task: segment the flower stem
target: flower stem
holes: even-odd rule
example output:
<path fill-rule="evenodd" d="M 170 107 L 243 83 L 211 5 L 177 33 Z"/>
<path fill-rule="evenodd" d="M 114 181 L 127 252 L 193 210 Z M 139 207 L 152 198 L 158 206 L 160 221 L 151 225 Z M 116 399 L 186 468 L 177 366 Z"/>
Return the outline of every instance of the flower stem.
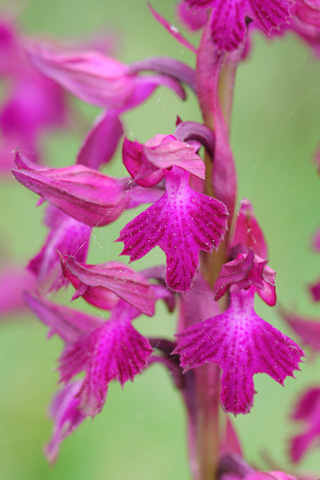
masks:
<path fill-rule="evenodd" d="M 198 52 L 196 75 L 197 93 L 204 120 L 204 124 L 214 132 L 218 141 L 222 144 L 221 150 L 226 157 L 229 166 L 222 172 L 222 176 L 216 181 L 221 182 L 216 191 L 214 183 L 214 175 L 213 164 L 215 157 L 206 152 L 204 160 L 206 168 L 205 187 L 205 193 L 225 202 L 225 198 L 219 198 L 219 190 L 222 183 L 231 180 L 228 186 L 230 193 L 227 206 L 230 214 L 229 221 L 229 229 L 231 225 L 235 205 L 236 189 L 236 178 L 232 154 L 229 144 L 229 135 L 235 73 L 240 53 L 232 58 L 218 52 L 211 40 L 209 28 L 204 29 Z M 189 415 L 190 422 L 189 429 L 193 429 L 195 440 L 190 450 L 191 458 L 191 464 L 194 480 L 218 480 L 218 472 L 220 436 L 219 400 L 220 394 L 220 370 L 218 366 L 208 363 L 195 369 L 194 376 L 194 415 Z M 213 287 L 222 265 L 227 259 L 228 234 L 217 252 L 202 255 L 201 262 L 201 270 L 208 283 Z M 221 310 L 226 309 L 225 298 L 220 305 Z M 196 455 L 196 459 L 192 459 L 192 455 Z M 220 118 L 218 126 L 218 114 Z M 217 137 L 222 133 L 221 138 Z"/>

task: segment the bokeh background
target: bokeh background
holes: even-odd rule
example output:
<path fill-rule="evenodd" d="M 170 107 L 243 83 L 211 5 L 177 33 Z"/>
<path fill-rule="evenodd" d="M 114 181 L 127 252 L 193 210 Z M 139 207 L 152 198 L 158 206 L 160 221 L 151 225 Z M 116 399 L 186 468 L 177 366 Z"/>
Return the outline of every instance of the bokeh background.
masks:
<path fill-rule="evenodd" d="M 46 328 L 29 314 L 5 318 L 0 325 L 0 478 L 7 480 L 41 479 L 114 480 L 186 480 L 190 478 L 187 462 L 185 416 L 182 403 L 167 374 L 161 367 L 154 366 L 122 389 L 117 383 L 111 385 L 104 411 L 92 421 L 88 420 L 64 442 L 56 465 L 50 468 L 42 454 L 43 445 L 50 438 L 52 425 L 45 412 L 57 383 L 56 360 L 61 350 L 60 339 L 46 340 Z M 232 125 L 232 141 L 239 177 L 239 199 L 246 197 L 251 200 L 269 244 L 270 266 L 277 271 L 278 304 L 320 318 L 320 309 L 311 302 L 306 286 L 320 276 L 320 258 L 310 248 L 311 237 L 320 224 L 319 201 L 319 179 L 312 159 L 320 139 L 320 63 L 305 44 L 292 34 L 269 42 L 256 33 L 250 58 L 238 69 Z M 17 11 L 21 30 L 33 36 L 80 40 L 97 33 L 114 35 L 117 40 L 117 57 L 123 61 L 129 62 L 156 55 L 169 55 L 193 65 L 194 57 L 170 37 L 153 19 L 144 0 L 32 0 L 12 5 Z M 309 454 L 299 469 L 287 462 L 288 436 L 297 429 L 287 422 L 293 404 L 305 386 L 320 383 L 319 361 L 304 365 L 296 380 L 288 378 L 284 389 L 264 374 L 254 377 L 257 393 L 252 414 L 235 418 L 234 423 L 239 433 L 247 460 L 269 470 L 264 458 L 267 454 L 280 468 L 320 474 L 319 450 Z M 10 178 L 0 178 L 0 241 L 4 252 L 18 263 L 23 264 L 38 251 L 47 233 L 42 225 L 43 207 L 35 208 L 37 197 Z M 129 138 L 144 142 L 157 133 L 172 133 L 177 115 L 186 120 L 201 120 L 198 108 L 190 92 L 187 102 L 182 103 L 171 93 L 162 88 L 138 110 L 124 115 Z M 74 163 L 82 138 L 100 110 L 71 98 L 71 104 L 80 115 L 68 132 L 59 131 L 43 139 L 44 162 L 61 167 Z M 110 227 L 95 229 L 88 262 L 101 263 L 118 257 L 122 245 L 113 243 L 120 229 L 135 213 L 131 212 Z M 146 334 L 169 337 L 174 331 L 174 319 L 160 306 L 155 317 L 136 321 L 137 329 Z M 263 318 L 287 333 L 275 308 L 271 309 L 257 302 L 257 311 Z M 153 0 L 152 5 L 175 25 L 175 3 L 171 0 Z M 157 263 L 164 258 L 159 250 L 138 261 L 137 268 Z M 119 153 L 108 171 L 116 176 L 124 174 Z M 68 301 L 72 293 L 71 289 L 60 297 Z M 84 302 L 77 300 L 73 307 L 85 308 Z"/>

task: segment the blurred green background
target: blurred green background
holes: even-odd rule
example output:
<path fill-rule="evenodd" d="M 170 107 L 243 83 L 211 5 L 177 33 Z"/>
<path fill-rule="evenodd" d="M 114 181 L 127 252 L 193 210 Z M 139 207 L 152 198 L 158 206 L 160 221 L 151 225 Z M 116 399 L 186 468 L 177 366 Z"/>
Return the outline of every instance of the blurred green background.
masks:
<path fill-rule="evenodd" d="M 114 480 L 186 480 L 190 478 L 187 461 L 185 418 L 182 403 L 167 374 L 161 367 L 154 366 L 122 390 L 116 383 L 111 385 L 104 411 L 92 421 L 88 420 L 64 442 L 56 465 L 50 468 L 42 454 L 43 444 L 50 438 L 52 425 L 46 414 L 46 408 L 55 390 L 58 376 L 54 370 L 61 347 L 59 339 L 46 340 L 46 328 L 28 314 L 18 318 L 8 318 L 0 327 L 0 478 L 7 480 L 41 479 Z M 306 45 L 292 35 L 271 42 L 256 34 L 251 57 L 239 68 L 236 83 L 232 128 L 232 141 L 239 177 L 239 199 L 247 196 L 252 202 L 269 244 L 270 267 L 277 271 L 277 288 L 279 305 L 297 307 L 301 312 L 320 317 L 319 307 L 311 303 L 306 286 L 320 275 L 320 259 L 309 247 L 311 236 L 320 224 L 319 201 L 319 180 L 312 158 L 320 138 L 320 65 Z M 129 62 L 156 55 L 169 55 L 193 65 L 193 55 L 175 42 L 153 19 L 144 0 L 80 0 L 32 0 L 24 3 L 19 18 L 23 32 L 41 37 L 79 38 L 98 32 L 116 34 L 119 39 L 118 59 Z M 254 377 L 257 393 L 252 413 L 235 419 L 247 459 L 262 468 L 269 469 L 261 457 L 267 452 L 280 467 L 291 469 L 292 473 L 303 471 L 320 473 L 319 450 L 309 454 L 299 470 L 287 462 L 287 438 L 295 429 L 288 424 L 288 416 L 299 393 L 306 385 L 320 383 L 319 360 L 311 365 L 304 365 L 296 380 L 288 378 L 284 389 L 264 374 Z M 43 207 L 35 208 L 36 196 L 11 180 L 0 180 L 1 243 L 19 263 L 25 263 L 42 245 L 46 233 L 42 225 Z M 160 89 L 141 109 L 125 115 L 128 136 L 143 142 L 158 133 L 172 133 L 177 114 L 184 120 L 201 120 L 195 100 L 190 93 L 184 104 L 164 89 Z M 52 165 L 68 165 L 73 163 L 83 136 L 74 128 L 71 133 L 58 132 L 44 140 L 45 161 Z M 122 245 L 113 243 L 120 229 L 136 212 L 131 212 L 110 227 L 95 230 L 89 256 L 89 262 L 104 262 L 117 257 Z M 174 332 L 174 320 L 160 307 L 155 318 L 136 321 L 136 325 L 142 333 L 166 337 Z M 276 311 L 257 302 L 257 312 L 266 320 L 286 332 Z M 175 24 L 173 0 L 153 0 L 151 5 Z M 73 99 L 74 106 L 81 111 L 84 119 L 83 135 L 99 111 Z M 136 263 L 140 267 L 162 261 L 162 253 L 158 250 Z M 109 172 L 123 175 L 119 153 Z M 82 308 L 85 304 L 78 299 L 74 306 Z M 64 297 L 71 298 L 71 288 Z"/>

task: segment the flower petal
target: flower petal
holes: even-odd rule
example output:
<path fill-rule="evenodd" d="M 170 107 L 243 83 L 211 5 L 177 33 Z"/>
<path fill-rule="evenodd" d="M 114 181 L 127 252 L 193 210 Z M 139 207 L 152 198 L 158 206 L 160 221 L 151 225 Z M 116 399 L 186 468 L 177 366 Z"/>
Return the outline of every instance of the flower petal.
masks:
<path fill-rule="evenodd" d="M 290 454 L 291 458 L 294 462 L 298 462 L 303 457 L 314 442 L 320 438 L 320 387 L 316 387 L 308 390 L 301 396 L 295 407 L 292 417 L 296 420 L 305 420 L 304 432 L 292 438 L 290 442 Z"/>
<path fill-rule="evenodd" d="M 166 172 L 167 192 L 163 197 L 133 220 L 121 231 L 118 241 L 124 241 L 124 248 L 121 254 L 130 255 L 131 262 L 141 258 L 157 245 L 165 252 L 167 259 L 167 271 L 166 280 L 168 287 L 175 291 L 186 292 L 190 287 L 199 264 L 199 251 L 203 250 L 208 252 L 218 247 L 226 231 L 227 211 L 224 205 L 215 199 L 198 193 L 192 190 L 188 184 L 189 175 L 177 168 Z"/>
<path fill-rule="evenodd" d="M 39 253 L 34 257 L 30 261 L 27 268 L 37 276 L 38 285 L 46 287 L 51 291 L 56 291 L 68 283 L 62 273 L 58 252 L 68 255 L 72 255 L 78 262 L 85 262 L 87 256 L 91 232 L 91 228 L 84 224 L 68 216 L 54 207 L 51 207 L 51 211 L 50 216 L 53 217 L 53 210 L 57 215 L 57 221 L 53 222 L 53 225 L 44 245 Z"/>
<path fill-rule="evenodd" d="M 147 187 L 153 186 L 160 182 L 164 175 L 163 170 L 176 166 L 204 180 L 205 176 L 205 167 L 203 162 L 199 156 L 195 153 L 193 147 L 184 142 L 178 141 L 171 135 L 156 135 L 143 145 L 137 142 L 132 142 L 125 139 L 123 146 L 123 161 L 128 171 L 136 183 L 142 186 Z"/>
<path fill-rule="evenodd" d="M 57 334 L 66 342 L 71 343 L 75 342 L 84 334 L 93 331 L 103 325 L 104 321 L 100 318 L 88 315 L 66 307 L 57 305 L 41 297 L 25 293 L 25 298 L 28 305 L 43 323 L 50 327 L 50 335 Z"/>
<path fill-rule="evenodd" d="M 31 62 L 42 74 L 54 80 L 71 93 L 86 102 L 104 108 L 118 108 L 124 105 L 133 93 L 134 87 L 133 78 L 127 74 L 127 67 L 116 60 L 97 51 L 86 50 L 80 51 L 68 51 L 43 45 L 37 45 L 28 49 L 28 55 Z"/>
<path fill-rule="evenodd" d="M 290 17 L 290 7 L 294 4 L 294 0 L 249 0 L 250 5 L 253 13 L 253 18 L 260 28 L 268 34 L 275 28 L 279 28 L 283 23 L 287 23 Z"/>
<path fill-rule="evenodd" d="M 303 317 L 297 315 L 289 312 L 281 311 L 282 317 L 290 327 L 300 338 L 302 343 L 307 346 L 311 348 L 316 352 L 320 352 L 320 321 L 315 319 Z"/>
<path fill-rule="evenodd" d="M 155 296 L 152 287 L 146 279 L 140 274 L 129 267 L 118 262 L 109 262 L 104 264 L 94 265 L 87 265 L 78 263 L 73 257 L 69 257 L 64 254 L 60 257 L 64 275 L 70 280 L 74 287 L 81 290 L 81 296 L 91 304 L 100 308 L 111 309 L 117 302 L 118 298 L 115 299 L 112 293 L 110 297 L 110 291 L 126 301 L 146 315 L 154 315 Z"/>
<path fill-rule="evenodd" d="M 195 47 L 187 40 L 183 37 L 183 36 L 175 26 L 170 24 L 168 21 L 152 8 L 150 4 L 149 3 L 149 8 L 153 16 L 177 41 L 186 48 L 190 50 L 194 53 L 198 53 Z"/>
<path fill-rule="evenodd" d="M 92 333 L 85 336 L 72 346 L 68 347 L 61 358 L 60 370 L 64 381 L 81 370 L 86 369 L 86 376 L 79 395 L 80 403 L 79 409 L 83 414 L 93 416 L 100 412 L 104 404 L 107 393 L 108 385 L 111 380 L 116 379 L 123 385 L 126 381 L 131 380 L 146 367 L 149 358 L 153 350 L 148 341 L 132 327 L 130 318 L 121 303 L 113 312 L 111 319 Z"/>
<path fill-rule="evenodd" d="M 76 382 L 71 382 L 61 389 L 55 396 L 50 407 L 49 414 L 54 421 L 53 433 L 50 442 L 44 447 L 44 452 L 49 462 L 53 464 L 58 456 L 60 445 L 64 439 L 68 436 L 81 424 L 85 417 L 78 409 L 79 399 L 77 396 L 81 387 L 82 381 L 74 381 Z"/>
<path fill-rule="evenodd" d="M 13 170 L 14 175 L 18 181 L 31 190 L 41 196 L 42 201 L 46 200 L 62 210 L 66 213 L 80 222 L 84 223 L 91 226 L 102 226 L 111 223 L 119 217 L 124 209 L 127 201 L 124 195 L 124 185 L 122 180 L 109 177 L 97 171 L 81 165 L 74 165 L 67 167 L 56 169 L 52 169 L 36 166 L 31 162 L 26 163 L 21 161 L 21 155 L 17 153 L 16 160 L 19 170 Z"/>
<path fill-rule="evenodd" d="M 237 258 L 223 265 L 215 284 L 214 290 L 215 296 L 215 300 L 219 300 L 224 295 L 228 289 L 235 293 L 243 289 L 247 289 L 252 285 L 255 287 L 258 294 L 269 306 L 274 306 L 276 302 L 275 282 L 274 278 L 276 273 L 271 268 L 267 266 L 267 262 L 256 255 L 255 256 L 251 249 L 247 255 L 239 254 Z"/>
<path fill-rule="evenodd" d="M 179 353 L 181 357 L 181 364 L 185 370 L 210 362 L 218 364 L 222 370 L 222 384 L 221 403 L 224 410 L 236 414 L 249 412 L 253 404 L 254 391 L 253 375 L 257 373 L 266 373 L 282 385 L 287 376 L 293 376 L 293 371 L 299 369 L 298 364 L 304 352 L 289 338 L 257 316 L 253 309 L 254 286 L 247 291 L 242 291 L 236 294 L 231 294 L 231 302 L 229 308 L 223 313 L 200 323 L 194 325 L 178 335 L 179 343 L 174 353 Z"/>
<path fill-rule="evenodd" d="M 264 259 L 267 258 L 267 245 L 262 231 L 256 219 L 251 202 L 247 199 L 245 199 L 240 202 L 240 208 L 236 220 L 233 237 L 229 248 L 231 256 L 235 256 L 239 253 L 247 253 L 250 249 L 258 256 Z"/>
<path fill-rule="evenodd" d="M 106 164 L 112 159 L 120 140 L 124 132 L 122 124 L 116 112 L 109 110 L 97 118 L 93 127 L 87 135 L 82 145 L 77 157 L 77 163 L 94 169 L 98 169 L 102 165 Z"/>

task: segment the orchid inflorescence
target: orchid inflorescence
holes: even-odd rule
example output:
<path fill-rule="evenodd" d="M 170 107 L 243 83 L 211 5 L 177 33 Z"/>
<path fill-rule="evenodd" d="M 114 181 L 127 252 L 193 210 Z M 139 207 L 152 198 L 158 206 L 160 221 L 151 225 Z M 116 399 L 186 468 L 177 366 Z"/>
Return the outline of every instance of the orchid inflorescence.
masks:
<path fill-rule="evenodd" d="M 33 280 L 24 283 L 26 302 L 37 317 L 64 341 L 64 348 L 59 360 L 60 381 L 63 385 L 54 398 L 50 412 L 55 424 L 52 437 L 44 452 L 51 463 L 55 461 L 62 441 L 88 417 L 95 417 L 104 407 L 110 382 L 117 379 L 122 386 L 156 361 L 167 368 L 181 394 L 188 413 L 190 465 L 195 480 L 262 480 L 267 479 L 290 480 L 298 478 L 280 471 L 261 473 L 244 461 L 231 421 L 225 414 L 248 414 L 253 406 L 255 391 L 253 376 L 263 372 L 282 385 L 288 376 L 293 376 L 305 354 L 297 343 L 254 313 L 254 300 L 257 295 L 270 307 L 276 305 L 275 272 L 268 264 L 267 244 L 250 200 L 237 201 L 237 177 L 229 136 L 234 81 L 237 67 L 249 55 L 253 33 L 258 29 L 268 36 L 281 35 L 293 30 L 319 54 L 320 24 L 320 1 L 313 0 L 181 0 L 177 10 L 180 21 L 192 30 L 202 29 L 200 44 L 195 47 L 150 5 L 151 14 L 177 41 L 194 54 L 195 69 L 173 58 L 155 57 L 126 65 L 92 47 L 67 47 L 29 42 L 23 52 L 14 31 L 1 27 L 9 39 L 10 59 L 23 56 L 19 73 L 9 63 L 2 62 L 4 75 L 17 75 L 26 89 L 25 75 L 43 92 L 34 106 L 33 117 L 11 132 L 17 145 L 13 175 L 21 184 L 40 196 L 39 204 L 47 202 L 45 219 L 48 235 L 40 252 L 30 260 L 27 269 Z M 66 92 L 103 110 L 82 143 L 74 165 L 57 168 L 43 166 L 40 154 L 31 159 L 23 152 L 36 149 L 38 130 L 62 121 L 67 99 Z M 177 119 L 175 130 L 166 134 L 157 133 L 145 143 L 127 138 L 123 118 L 127 111 L 137 108 L 162 86 L 171 90 L 182 100 L 186 100 L 186 91 L 191 90 L 197 99 L 204 123 Z M 138 271 L 118 261 L 92 265 L 86 263 L 92 230 L 115 222 L 123 213 L 139 206 L 141 212 L 122 228 L 116 241 L 123 244 L 122 253 L 133 262 L 144 257 L 156 246 L 165 253 L 166 264 Z M 320 437 L 320 387 L 316 386 L 301 399 L 294 416 L 310 423 L 309 431 L 292 440 L 292 459 L 299 460 L 313 439 Z M 154 316 L 157 302 L 162 302 L 178 316 L 175 338 L 147 338 L 133 327 L 133 321 L 141 315 Z M 111 313 L 107 320 L 56 303 L 51 296 L 70 283 L 74 289 L 73 299 L 80 297 L 95 307 Z M 320 350 L 320 329 L 315 323 L 284 312 L 283 316 L 304 342 L 315 350 Z M 123 178 L 115 178 L 99 171 L 111 161 L 121 141 L 123 164 L 129 174 Z M 11 104 L 2 109 L 0 124 L 13 125 L 7 119 L 21 101 L 19 88 Z M 311 286 L 313 298 L 319 302 L 320 289 L 318 284 Z M 319 249 L 319 234 L 314 245 Z"/>

